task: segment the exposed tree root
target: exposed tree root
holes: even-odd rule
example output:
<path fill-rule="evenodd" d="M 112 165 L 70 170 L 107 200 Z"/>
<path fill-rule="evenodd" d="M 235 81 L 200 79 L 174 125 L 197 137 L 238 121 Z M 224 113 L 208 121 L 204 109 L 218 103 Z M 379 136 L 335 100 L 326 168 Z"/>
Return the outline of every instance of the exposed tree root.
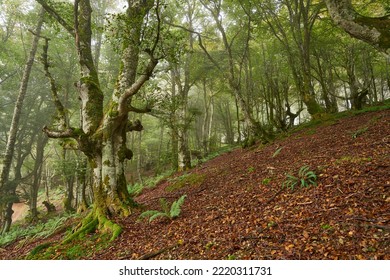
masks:
<path fill-rule="evenodd" d="M 73 233 L 66 237 L 62 243 L 65 244 L 73 240 L 81 237 L 87 234 L 98 230 L 103 233 L 111 233 L 110 242 L 117 238 L 122 231 L 122 228 L 117 224 L 111 221 L 104 212 L 98 209 L 94 208 L 80 223 L 73 231 Z"/>

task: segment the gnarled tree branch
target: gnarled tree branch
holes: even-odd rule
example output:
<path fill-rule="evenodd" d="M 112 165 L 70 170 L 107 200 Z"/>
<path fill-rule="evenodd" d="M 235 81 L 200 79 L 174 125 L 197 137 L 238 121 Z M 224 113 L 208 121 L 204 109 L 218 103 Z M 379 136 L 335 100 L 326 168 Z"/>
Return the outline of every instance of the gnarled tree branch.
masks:
<path fill-rule="evenodd" d="M 368 43 L 376 48 L 380 51 L 390 55 L 390 14 L 382 17 L 369 17 L 361 15 L 354 9 L 350 0 L 325 0 L 330 16 L 334 22 L 353 37 Z"/>

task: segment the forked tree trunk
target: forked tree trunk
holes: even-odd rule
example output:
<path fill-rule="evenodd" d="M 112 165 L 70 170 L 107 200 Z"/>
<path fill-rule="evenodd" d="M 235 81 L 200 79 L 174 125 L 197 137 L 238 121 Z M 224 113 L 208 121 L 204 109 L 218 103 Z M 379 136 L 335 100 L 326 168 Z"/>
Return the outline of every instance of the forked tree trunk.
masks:
<path fill-rule="evenodd" d="M 74 27 L 69 25 L 58 13 L 43 0 L 36 0 L 74 37 L 78 53 L 81 72 L 81 78 L 77 85 L 81 102 L 81 129 L 67 127 L 58 132 L 45 127 L 44 131 L 52 138 L 72 138 L 76 140 L 79 149 L 86 155 L 93 170 L 93 189 L 94 202 L 92 211 L 83 221 L 75 232 L 64 241 L 66 242 L 86 232 L 97 229 L 112 232 L 112 240 L 121 232 L 121 228 L 109 219 L 113 216 L 127 216 L 130 212 L 129 205 L 130 199 L 124 173 L 125 161 L 132 158 L 133 154 L 126 146 L 127 133 L 142 130 L 142 124 L 138 121 L 130 122 L 128 116 L 131 111 L 139 113 L 151 111 L 149 108 L 141 109 L 134 108 L 131 104 L 132 98 L 151 76 L 158 61 L 154 56 L 159 37 L 158 31 L 153 46 L 146 51 L 150 58 L 142 73 L 137 76 L 140 56 L 140 43 L 144 17 L 154 5 L 154 0 L 139 1 L 135 0 L 128 0 L 128 5 L 123 22 L 123 41 L 120 71 L 115 88 L 107 106 L 103 111 L 103 94 L 100 87 L 99 79 L 93 59 L 91 47 L 92 30 L 91 23 L 91 16 L 92 10 L 89 0 L 76 0 L 74 8 L 75 13 L 74 22 Z"/>

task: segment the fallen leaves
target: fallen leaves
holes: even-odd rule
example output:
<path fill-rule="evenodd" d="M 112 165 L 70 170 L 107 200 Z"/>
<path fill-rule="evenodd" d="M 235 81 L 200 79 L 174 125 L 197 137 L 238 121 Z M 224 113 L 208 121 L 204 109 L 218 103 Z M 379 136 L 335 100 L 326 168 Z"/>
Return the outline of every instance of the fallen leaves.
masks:
<path fill-rule="evenodd" d="M 181 215 L 173 222 L 136 223 L 137 209 L 132 216 L 119 221 L 125 230 L 108 250 L 99 250 L 87 257 L 93 259 L 117 259 L 124 256 L 133 260 L 176 244 L 180 245 L 171 250 L 164 251 L 153 257 L 159 259 L 226 259 L 230 256 L 241 259 L 390 259 L 390 208 L 389 149 L 383 142 L 390 134 L 390 110 L 381 112 L 374 112 L 340 120 L 336 125 L 317 128 L 315 135 L 305 135 L 304 131 L 284 140 L 253 150 L 239 149 L 208 162 L 193 170 L 203 176 L 202 186 L 188 184 L 168 195 L 178 197 L 184 193 L 188 196 Z M 303 164 L 318 169 L 318 186 L 291 191 L 280 191 L 287 172 L 299 169 Z M 153 189 L 148 190 L 136 199 L 150 210 L 158 208 L 158 198 L 166 196 L 167 180 Z M 354 139 L 347 131 L 354 131 L 376 116 L 382 116 L 378 121 L 370 125 L 367 132 Z M 0 258 L 17 258 L 24 254 L 13 247 L 8 247 L 0 251 Z M 278 147 L 283 147 L 283 151 L 272 157 Z M 32 248 L 25 247 L 24 255 Z"/>

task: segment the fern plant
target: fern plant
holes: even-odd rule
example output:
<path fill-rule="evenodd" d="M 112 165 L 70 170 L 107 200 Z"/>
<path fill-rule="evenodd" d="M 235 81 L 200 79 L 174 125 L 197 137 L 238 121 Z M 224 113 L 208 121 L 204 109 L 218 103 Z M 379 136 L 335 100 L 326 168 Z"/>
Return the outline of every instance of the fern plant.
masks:
<path fill-rule="evenodd" d="M 284 189 L 284 187 L 288 188 L 292 190 L 300 183 L 300 187 L 304 187 L 315 186 L 317 185 L 316 181 L 317 177 L 314 171 L 310 170 L 310 166 L 304 165 L 299 169 L 297 177 L 292 175 L 287 173 L 286 178 L 282 186 Z"/>
<path fill-rule="evenodd" d="M 161 198 L 160 200 L 160 204 L 162 211 L 154 210 L 150 210 L 143 212 L 140 216 L 141 219 L 150 217 L 149 218 L 149 222 L 151 222 L 155 219 L 159 217 L 164 217 L 169 219 L 172 220 L 176 218 L 180 215 L 181 211 L 181 207 L 184 202 L 186 195 L 182 195 L 179 199 L 175 201 L 169 206 L 165 198 Z"/>

